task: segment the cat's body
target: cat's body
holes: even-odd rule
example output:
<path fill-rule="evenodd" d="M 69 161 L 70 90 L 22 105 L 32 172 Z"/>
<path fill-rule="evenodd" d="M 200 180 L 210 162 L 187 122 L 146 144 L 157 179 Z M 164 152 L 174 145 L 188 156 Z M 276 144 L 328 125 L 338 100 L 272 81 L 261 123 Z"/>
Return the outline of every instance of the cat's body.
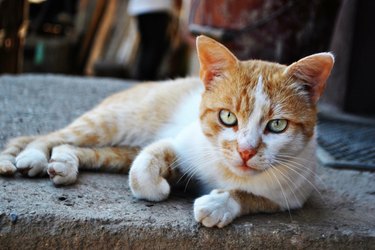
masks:
<path fill-rule="evenodd" d="M 224 226 L 240 215 L 255 212 L 271 212 L 301 207 L 312 191 L 315 172 L 315 142 L 316 104 L 333 64 L 333 57 L 326 52 L 305 58 L 289 67 L 273 63 L 258 61 L 240 62 L 222 45 L 206 37 L 200 37 L 197 43 L 201 66 L 201 79 L 190 78 L 160 83 L 146 83 L 112 96 L 65 128 L 45 136 L 19 138 L 11 141 L 0 155 L 0 174 L 13 174 L 16 170 L 33 177 L 48 172 L 54 184 L 65 185 L 75 183 L 79 168 L 112 170 L 118 172 L 127 172 L 132 163 L 129 175 L 129 181 L 133 194 L 137 198 L 158 201 L 166 199 L 170 192 L 170 185 L 183 181 L 190 186 L 190 178 L 198 179 L 202 192 L 210 193 L 195 200 L 194 213 L 196 220 L 207 226 Z"/>

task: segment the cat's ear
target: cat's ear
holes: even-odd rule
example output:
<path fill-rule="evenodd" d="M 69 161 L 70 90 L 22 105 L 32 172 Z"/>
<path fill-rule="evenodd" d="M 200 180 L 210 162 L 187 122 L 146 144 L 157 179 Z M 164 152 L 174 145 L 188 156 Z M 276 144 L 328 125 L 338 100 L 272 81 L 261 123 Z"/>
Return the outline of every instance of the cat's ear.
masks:
<path fill-rule="evenodd" d="M 302 80 L 303 84 L 307 84 L 308 90 L 312 101 L 315 103 L 317 102 L 322 94 L 326 84 L 326 81 L 329 76 L 333 66 L 334 62 L 334 57 L 332 53 L 318 53 L 306 57 L 294 63 L 287 67 L 286 72 L 287 74 L 300 80 Z"/>
<path fill-rule="evenodd" d="M 237 67 L 238 63 L 238 59 L 224 46 L 220 43 L 212 39 L 202 35 L 197 37 L 196 43 L 200 65 L 200 77 L 205 85 L 206 89 L 209 89 L 211 83 L 214 78 L 222 76 L 226 73 Z"/>

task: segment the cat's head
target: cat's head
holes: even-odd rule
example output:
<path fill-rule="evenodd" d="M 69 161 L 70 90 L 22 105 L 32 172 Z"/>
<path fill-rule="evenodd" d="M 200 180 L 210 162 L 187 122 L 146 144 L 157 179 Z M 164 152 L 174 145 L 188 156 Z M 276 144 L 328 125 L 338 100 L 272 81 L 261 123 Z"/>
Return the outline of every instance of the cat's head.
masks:
<path fill-rule="evenodd" d="M 282 158 L 297 156 L 313 138 L 316 121 L 316 104 L 324 89 L 326 81 L 334 64 L 334 56 L 330 53 L 319 53 L 304 58 L 288 66 L 258 60 L 240 61 L 226 48 L 221 44 L 205 36 L 198 36 L 197 41 L 197 47 L 200 64 L 200 77 L 205 86 L 200 109 L 200 117 L 202 130 L 219 154 L 224 164 L 236 175 L 256 174 L 278 163 Z"/>

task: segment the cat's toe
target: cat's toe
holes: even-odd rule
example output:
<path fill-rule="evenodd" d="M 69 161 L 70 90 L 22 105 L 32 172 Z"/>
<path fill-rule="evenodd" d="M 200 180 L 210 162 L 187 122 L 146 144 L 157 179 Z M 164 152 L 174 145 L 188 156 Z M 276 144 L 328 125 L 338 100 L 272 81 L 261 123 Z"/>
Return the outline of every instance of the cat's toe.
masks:
<path fill-rule="evenodd" d="M 19 154 L 16 158 L 16 167 L 18 171 L 25 175 L 32 177 L 39 175 L 42 175 L 46 173 L 47 166 L 48 164 L 47 159 L 43 152 L 40 151 L 35 149 L 27 149 Z"/>
<path fill-rule="evenodd" d="M 67 162 L 57 161 L 53 161 L 48 164 L 48 167 L 47 172 L 50 177 L 50 178 L 55 185 L 69 185 L 75 183 L 77 179 L 78 171 L 78 166 L 73 162 L 65 161 Z"/>
<path fill-rule="evenodd" d="M 157 201 L 155 202 L 161 201 L 167 199 L 170 193 L 170 186 L 164 178 L 160 177 L 148 178 L 148 174 L 144 173 L 138 176 L 133 172 L 129 173 L 129 183 L 133 196 L 138 199 L 142 199 L 150 201 Z M 157 180 L 151 180 L 155 178 Z"/>
<path fill-rule="evenodd" d="M 167 199 L 170 193 L 170 186 L 166 179 L 160 176 L 160 166 L 156 167 L 155 165 L 164 164 L 164 162 L 159 162 L 152 157 L 154 156 L 146 153 L 141 153 L 134 161 L 129 173 L 129 183 L 132 193 L 135 198 L 147 200 L 152 201 L 161 201 Z"/>
<path fill-rule="evenodd" d="M 17 169 L 13 163 L 11 161 L 7 160 L 1 160 L 0 163 L 0 175 L 9 176 L 14 175 L 14 174 L 17 170 Z"/>
<path fill-rule="evenodd" d="M 211 227 L 216 226 L 220 228 L 226 226 L 236 218 L 240 213 L 240 207 L 238 203 L 232 198 L 230 196 L 229 192 L 219 192 L 215 190 L 208 195 L 203 196 L 195 200 L 194 205 L 194 216 L 196 221 L 201 223 L 207 227 Z"/>

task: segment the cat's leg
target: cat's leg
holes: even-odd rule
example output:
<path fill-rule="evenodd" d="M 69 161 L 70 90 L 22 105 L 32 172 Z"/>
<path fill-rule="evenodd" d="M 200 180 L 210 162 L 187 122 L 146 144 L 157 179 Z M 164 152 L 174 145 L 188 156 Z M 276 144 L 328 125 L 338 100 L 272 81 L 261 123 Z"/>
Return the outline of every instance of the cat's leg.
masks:
<path fill-rule="evenodd" d="M 47 167 L 48 163 L 48 159 L 50 154 L 50 149 L 57 143 L 54 140 L 56 135 L 52 134 L 47 136 L 42 136 L 31 142 L 25 147 L 25 149 L 18 154 L 15 159 L 15 164 L 19 172 L 30 177 L 38 176 L 42 176 L 46 174 Z"/>
<path fill-rule="evenodd" d="M 29 143 L 26 147 L 15 159 L 17 169 L 21 172 L 31 177 L 45 174 L 47 171 L 48 162 L 52 148 L 59 145 L 68 144 L 83 147 L 97 147 L 111 145 L 114 137 L 116 136 L 117 128 L 115 123 L 109 123 L 108 120 L 111 120 L 111 117 L 104 117 L 105 110 L 100 112 L 92 111 L 85 115 L 84 115 L 67 127 L 58 131 L 42 136 Z"/>
<path fill-rule="evenodd" d="M 84 148 L 66 144 L 62 144 L 53 148 L 47 171 L 54 184 L 59 185 L 68 185 L 73 183 L 77 180 L 78 169 L 98 170 L 108 172 L 128 172 L 130 167 L 131 163 L 139 152 L 139 148 L 129 147 L 112 147 L 90 148 Z"/>
<path fill-rule="evenodd" d="M 242 215 L 261 212 L 268 213 L 280 211 L 280 206 L 266 198 L 242 191 L 236 190 L 214 190 L 209 194 L 201 197 L 195 200 L 194 205 L 194 214 L 196 221 L 201 223 L 207 227 L 211 227 L 216 226 L 222 228 L 231 222 L 236 218 Z"/>
<path fill-rule="evenodd" d="M 134 196 L 139 199 L 143 199 L 151 201 L 160 201 L 165 199 L 169 196 L 170 190 L 170 184 L 167 182 L 176 179 L 178 175 L 178 171 L 176 167 L 174 167 L 174 163 L 176 163 L 177 156 L 172 141 L 166 139 L 155 142 L 143 149 L 133 162 L 129 174 L 129 182 L 131 190 Z"/>
<path fill-rule="evenodd" d="M 7 143 L 4 149 L 0 154 L 0 175 L 13 175 L 16 171 L 17 169 L 15 165 L 16 163 L 16 157 L 29 143 L 35 139 L 35 137 L 19 137 L 11 140 Z"/>

